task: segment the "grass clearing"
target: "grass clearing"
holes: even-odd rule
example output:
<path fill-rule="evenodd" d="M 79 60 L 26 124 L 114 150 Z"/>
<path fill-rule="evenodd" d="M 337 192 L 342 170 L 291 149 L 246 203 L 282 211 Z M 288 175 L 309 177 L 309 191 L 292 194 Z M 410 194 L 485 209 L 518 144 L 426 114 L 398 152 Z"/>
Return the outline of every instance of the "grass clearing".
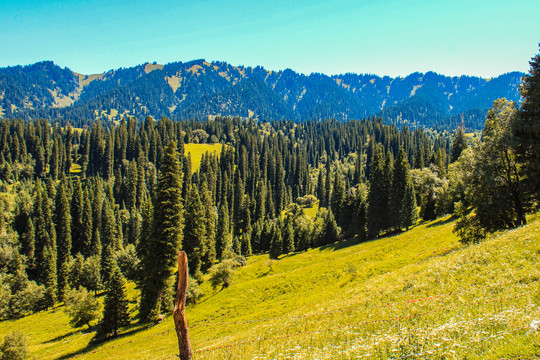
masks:
<path fill-rule="evenodd" d="M 198 304 L 186 308 L 195 359 L 354 359 L 360 358 L 393 359 L 469 359 L 536 358 L 540 344 L 540 332 L 528 333 L 528 327 L 532 320 L 540 320 L 540 241 L 540 220 L 537 216 L 526 226 L 496 235 L 480 244 L 463 247 L 452 232 L 453 222 L 448 218 L 422 224 L 405 233 L 359 244 L 350 241 L 285 256 L 278 260 L 269 260 L 268 254 L 249 257 L 247 264 L 238 271 L 230 288 L 213 290 L 207 282 L 201 286 L 205 294 Z M 65 359 L 77 356 L 82 359 L 172 359 L 179 353 L 171 315 L 162 323 L 148 328 L 135 325 L 118 338 L 96 347 L 87 346 L 94 333 L 86 333 L 84 329 L 70 329 L 63 311 L 56 309 L 13 321 L 0 323 L 0 336 L 17 328 L 30 336 L 31 350 L 39 359 Z M 130 286 L 130 299 L 137 296 L 137 291 Z"/>
<path fill-rule="evenodd" d="M 204 153 L 211 153 L 216 152 L 219 156 L 224 146 L 228 146 L 220 143 L 212 144 L 198 144 L 191 143 L 187 144 L 184 144 L 184 153 L 186 157 L 189 152 L 191 155 L 192 169 L 192 173 L 195 173 L 200 167 L 202 157 Z"/>

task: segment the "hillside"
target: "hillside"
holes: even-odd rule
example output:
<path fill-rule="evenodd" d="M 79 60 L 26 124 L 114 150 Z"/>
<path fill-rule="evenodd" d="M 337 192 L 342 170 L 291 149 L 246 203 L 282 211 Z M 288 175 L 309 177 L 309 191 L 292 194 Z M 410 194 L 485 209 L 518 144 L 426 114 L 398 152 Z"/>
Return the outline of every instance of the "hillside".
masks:
<path fill-rule="evenodd" d="M 344 74 L 331 76 L 315 73 L 304 75 L 288 69 L 276 72 L 259 67 L 233 66 L 224 62 L 207 62 L 202 60 L 161 65 L 148 63 L 133 67 L 111 70 L 101 74 L 85 75 L 60 67 L 49 61 L 26 66 L 0 68 L 0 116 L 9 117 L 64 119 L 84 124 L 94 119 L 117 120 L 128 114 L 143 119 L 147 114 L 160 119 L 163 115 L 174 119 L 205 118 L 216 115 L 250 117 L 273 120 L 299 120 L 333 118 L 340 120 L 359 119 L 375 115 L 382 116 L 385 122 L 401 125 L 432 127 L 443 129 L 455 129 L 463 120 L 469 129 L 481 129 L 488 109 L 496 98 L 505 97 L 514 101 L 520 101 L 518 89 L 523 74 L 516 72 L 504 74 L 492 79 L 467 76 L 449 77 L 433 73 L 414 73 L 404 77 L 391 78 L 367 74 Z"/>
<path fill-rule="evenodd" d="M 376 358 L 385 359 L 426 358 L 477 359 L 532 359 L 537 357 L 540 343 L 540 332 L 527 333 L 530 321 L 540 319 L 539 294 L 540 219 L 535 215 L 527 226 L 493 236 L 480 244 L 463 247 L 452 232 L 453 219 L 444 218 L 418 226 L 406 233 L 360 244 L 348 242 L 284 256 L 279 260 L 269 260 L 267 255 L 252 256 L 238 272 L 231 287 L 220 291 L 203 284 L 205 296 L 195 305 L 187 308 L 192 344 L 196 359 L 324 359 Z M 51 311 L 41 312 L 19 320 L 0 322 L 0 336 L 16 329 L 29 335 L 32 353 L 40 359 L 173 359 L 178 350 L 171 317 L 161 324 L 148 328 L 132 327 L 118 338 L 96 347 L 87 345 L 94 334 L 83 329 L 70 329 L 60 306 Z M 130 298 L 138 293 L 130 286 Z"/>

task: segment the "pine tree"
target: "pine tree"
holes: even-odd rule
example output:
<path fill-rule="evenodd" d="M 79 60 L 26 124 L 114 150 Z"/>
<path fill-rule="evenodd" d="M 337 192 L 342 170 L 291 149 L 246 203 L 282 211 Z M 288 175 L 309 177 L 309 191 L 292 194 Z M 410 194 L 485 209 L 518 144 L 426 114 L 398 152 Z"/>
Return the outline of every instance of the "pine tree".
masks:
<path fill-rule="evenodd" d="M 203 182 L 201 188 L 201 200 L 204 210 L 205 232 L 204 238 L 205 243 L 204 247 L 205 251 L 202 255 L 202 263 L 201 268 L 203 272 L 206 272 L 213 264 L 216 258 L 216 232 L 217 218 L 218 218 L 215 206 L 212 203 L 212 197 L 207 187 L 206 182 Z"/>
<path fill-rule="evenodd" d="M 58 248 L 57 253 L 58 259 L 57 263 L 58 279 L 58 295 L 61 300 L 67 287 L 68 276 L 67 272 L 67 265 L 70 259 L 72 243 L 71 238 L 71 228 L 70 209 L 66 193 L 66 178 L 63 176 L 59 186 L 56 198 L 55 220 L 56 224 L 57 248 Z"/>
<path fill-rule="evenodd" d="M 295 251 L 294 231 L 293 226 L 293 221 L 291 217 L 288 217 L 285 221 L 285 225 L 283 231 L 282 240 L 283 238 L 283 250 L 282 248 L 283 253 L 287 254 Z"/>
<path fill-rule="evenodd" d="M 520 161 L 524 164 L 524 169 L 527 176 L 526 181 L 527 188 L 526 192 L 530 194 L 535 198 L 537 202 L 540 202 L 540 54 L 536 54 L 531 60 L 529 73 L 523 77 L 523 83 L 521 89 L 522 101 L 520 110 L 518 116 L 512 124 L 512 132 L 517 144 L 517 151 L 520 157 Z"/>
<path fill-rule="evenodd" d="M 224 256 L 232 251 L 232 239 L 229 224 L 229 217 L 227 201 L 225 198 L 219 208 L 218 220 L 217 224 L 215 245 L 216 249 L 216 255 L 217 259 L 221 260 L 225 258 Z"/>
<path fill-rule="evenodd" d="M 47 308 L 50 307 L 54 307 L 55 302 L 57 298 L 58 287 L 57 282 L 57 274 L 56 253 L 55 249 L 50 246 L 51 245 L 46 245 L 43 250 L 42 262 L 41 271 L 41 277 L 45 286 L 44 304 Z"/>
<path fill-rule="evenodd" d="M 412 180 L 410 172 L 408 172 L 406 178 L 405 197 L 401 214 L 400 221 L 402 226 L 406 227 L 406 230 L 408 230 L 410 226 L 415 225 L 418 219 L 418 210 L 416 201 L 416 197 Z"/>
<path fill-rule="evenodd" d="M 115 215 L 108 198 L 106 197 L 103 202 L 102 206 L 101 217 L 102 215 L 101 224 L 100 235 L 102 247 L 112 246 L 112 250 L 119 250 L 121 247 L 121 243 L 117 236 L 116 223 Z"/>
<path fill-rule="evenodd" d="M 370 238 L 377 237 L 384 226 L 383 220 L 387 215 L 388 217 L 386 200 L 388 195 L 384 193 L 384 165 L 382 145 L 378 145 L 375 149 L 371 163 L 371 175 L 369 192 L 368 197 L 368 234 Z"/>
<path fill-rule="evenodd" d="M 189 271 L 192 276 L 198 275 L 201 270 L 202 256 L 206 251 L 205 246 L 205 240 L 206 226 L 204 217 L 205 213 L 196 188 L 195 184 L 193 184 L 188 194 L 185 207 L 185 218 L 183 247 L 189 260 Z"/>
<path fill-rule="evenodd" d="M 402 221 L 405 208 L 407 177 L 409 170 L 407 161 L 403 147 L 401 147 L 393 165 L 393 174 L 391 186 L 391 201 L 389 217 L 391 218 L 391 226 L 398 231 L 403 225 Z"/>
<path fill-rule="evenodd" d="M 85 190 L 85 194 L 83 198 L 83 212 L 81 218 L 81 228 L 79 234 L 80 238 L 79 242 L 80 248 L 81 253 L 86 257 L 87 257 L 93 254 L 92 249 L 92 235 L 93 223 L 92 208 L 90 194 L 88 188 Z"/>
<path fill-rule="evenodd" d="M 83 233 L 84 229 L 83 219 L 84 205 L 83 195 L 81 183 L 79 177 L 75 177 L 74 189 L 71 201 L 71 223 L 72 249 L 72 254 L 83 253 L 85 247 L 89 244 L 84 244 L 85 238 Z"/>
<path fill-rule="evenodd" d="M 465 135 L 464 128 L 463 124 L 461 125 L 460 125 L 457 131 L 452 143 L 451 162 L 456 162 L 459 158 L 461 154 L 467 147 L 467 141 Z"/>
<path fill-rule="evenodd" d="M 114 266 L 107 286 L 107 291 L 104 302 L 103 317 L 98 332 L 98 337 L 106 337 L 112 335 L 117 337 L 119 328 L 129 325 L 128 301 L 126 292 L 125 281 L 118 266 Z"/>
<path fill-rule="evenodd" d="M 271 259 L 278 259 L 279 257 L 282 253 L 283 248 L 282 235 L 281 236 L 282 231 L 279 222 L 272 226 L 271 236 L 270 247 L 269 255 Z"/>
<path fill-rule="evenodd" d="M 183 235 L 183 211 L 181 194 L 182 184 L 182 175 L 180 168 L 179 156 L 176 150 L 176 145 L 175 141 L 170 141 L 164 152 L 161 162 L 160 172 L 156 189 L 156 198 L 154 208 L 154 234 L 148 244 L 146 256 L 142 260 L 144 277 L 141 296 L 140 313 L 141 322 L 147 321 L 159 312 L 159 300 L 172 273 L 171 271 L 176 259 L 176 251 L 181 246 Z"/>
<path fill-rule="evenodd" d="M 340 231 L 336 221 L 333 213 L 331 209 L 329 209 L 326 214 L 324 221 L 324 227 L 321 235 L 321 239 L 320 244 L 325 245 L 331 244 L 339 241 Z"/>

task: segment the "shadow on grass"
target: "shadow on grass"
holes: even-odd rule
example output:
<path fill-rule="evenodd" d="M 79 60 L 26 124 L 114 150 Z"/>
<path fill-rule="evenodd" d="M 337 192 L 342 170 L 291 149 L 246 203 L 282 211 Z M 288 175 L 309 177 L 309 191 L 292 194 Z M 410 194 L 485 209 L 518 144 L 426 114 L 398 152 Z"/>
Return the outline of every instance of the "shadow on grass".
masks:
<path fill-rule="evenodd" d="M 60 335 L 54 338 L 42 342 L 42 344 L 46 344 L 53 343 L 59 341 L 76 334 L 79 333 L 83 333 L 84 331 L 80 329 L 76 330 L 74 330 L 62 335 Z"/>
<path fill-rule="evenodd" d="M 449 217 L 444 217 L 426 226 L 427 228 L 431 228 L 441 226 L 449 223 L 455 220 L 457 216 L 453 215 Z"/>
<path fill-rule="evenodd" d="M 81 349 L 64 355 L 55 359 L 59 360 L 66 360 L 71 358 L 98 351 L 100 347 L 109 343 L 113 340 L 118 340 L 127 337 L 131 336 L 137 333 L 152 327 L 152 324 L 139 325 L 141 324 L 134 324 L 127 327 L 127 331 L 123 332 L 117 336 L 109 338 L 105 340 L 100 340 L 92 339 L 90 343 L 85 347 Z"/>

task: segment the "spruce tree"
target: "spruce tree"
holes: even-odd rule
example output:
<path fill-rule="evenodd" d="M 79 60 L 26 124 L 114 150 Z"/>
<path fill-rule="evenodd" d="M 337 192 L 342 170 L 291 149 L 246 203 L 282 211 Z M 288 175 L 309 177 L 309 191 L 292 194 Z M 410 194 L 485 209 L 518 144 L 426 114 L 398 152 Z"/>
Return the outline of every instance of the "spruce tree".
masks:
<path fill-rule="evenodd" d="M 125 280 L 120 271 L 119 266 L 114 266 L 111 272 L 110 278 L 107 287 L 107 291 L 104 302 L 103 317 L 98 330 L 98 337 L 117 336 L 119 328 L 129 325 L 129 321 L 128 302 L 125 284 Z"/>
<path fill-rule="evenodd" d="M 216 257 L 220 260 L 224 259 L 224 255 L 230 253 L 232 250 L 232 239 L 229 224 L 229 217 L 227 201 L 225 198 L 219 208 L 215 245 L 216 249 Z"/>
<path fill-rule="evenodd" d="M 452 143 L 451 162 L 456 162 L 459 158 L 461 154 L 467 147 L 467 141 L 465 135 L 464 128 L 463 124 L 461 125 L 460 125 L 457 131 Z"/>
<path fill-rule="evenodd" d="M 71 203 L 71 226 L 72 248 L 72 254 L 83 253 L 85 249 L 84 248 L 89 244 L 84 244 L 85 238 L 83 233 L 84 229 L 83 219 L 84 205 L 83 195 L 81 183 L 79 177 L 75 177 L 75 181 Z"/>
<path fill-rule="evenodd" d="M 287 254 L 295 251 L 295 247 L 293 223 L 292 217 L 287 217 L 285 221 L 285 225 L 283 231 L 282 240 L 283 238 L 283 253 Z"/>
<path fill-rule="evenodd" d="M 68 284 L 67 265 L 70 259 L 72 243 L 71 238 L 71 228 L 70 209 L 66 193 L 66 178 L 63 176 L 59 186 L 56 198 L 55 220 L 56 224 L 57 248 L 57 254 L 58 258 L 57 262 L 58 280 L 58 297 L 63 300 L 63 296 Z"/>
<path fill-rule="evenodd" d="M 212 197 L 207 187 L 206 182 L 203 182 L 201 188 L 201 200 L 204 211 L 205 231 L 204 240 L 205 244 L 203 248 L 206 249 L 202 255 L 202 263 L 201 267 L 203 272 L 207 271 L 213 264 L 216 259 L 216 228 L 218 215 L 215 207 L 212 203 Z"/>
<path fill-rule="evenodd" d="M 183 235 L 183 212 L 181 192 L 182 188 L 182 175 L 180 167 L 179 156 L 176 149 L 175 141 L 170 141 L 164 152 L 161 162 L 160 173 L 157 184 L 154 208 L 154 234 L 148 243 L 146 255 L 143 260 L 143 273 L 144 277 L 141 296 L 140 313 L 141 322 L 147 321 L 159 313 L 159 300 L 170 276 L 176 259 L 176 251 L 181 247 Z"/>
<path fill-rule="evenodd" d="M 279 257 L 282 253 L 283 248 L 282 235 L 281 236 L 282 231 L 279 222 L 272 226 L 270 245 L 269 255 L 271 259 L 278 259 Z"/>
<path fill-rule="evenodd" d="M 368 198 L 368 213 L 367 217 L 368 221 L 368 235 L 370 238 L 377 237 L 384 226 L 384 222 L 383 219 L 389 214 L 386 212 L 387 206 L 386 202 L 387 196 L 384 192 L 384 165 L 382 145 L 379 144 L 373 153 L 373 158 L 371 161 L 371 169 L 370 184 Z"/>
<path fill-rule="evenodd" d="M 205 246 L 205 240 L 206 226 L 204 217 L 205 213 L 196 187 L 193 183 L 190 190 L 186 201 L 185 210 L 183 249 L 184 249 L 188 258 L 189 266 L 188 265 L 189 271 L 192 276 L 198 275 L 201 270 L 202 256 L 206 251 Z"/>
<path fill-rule="evenodd" d="M 512 132 L 519 156 L 519 160 L 523 163 L 523 167 L 526 174 L 527 193 L 531 195 L 536 199 L 537 203 L 540 202 L 540 54 L 536 54 L 531 60 L 529 73 L 523 77 L 523 83 L 521 89 L 522 103 L 517 117 L 512 124 Z"/>
<path fill-rule="evenodd" d="M 407 180 L 407 176 L 409 172 L 407 161 L 403 147 L 401 147 L 393 165 L 393 174 L 391 188 L 391 201 L 389 217 L 391 218 L 391 226 L 398 231 L 403 225 L 403 221 L 405 209 L 405 204 Z"/>

